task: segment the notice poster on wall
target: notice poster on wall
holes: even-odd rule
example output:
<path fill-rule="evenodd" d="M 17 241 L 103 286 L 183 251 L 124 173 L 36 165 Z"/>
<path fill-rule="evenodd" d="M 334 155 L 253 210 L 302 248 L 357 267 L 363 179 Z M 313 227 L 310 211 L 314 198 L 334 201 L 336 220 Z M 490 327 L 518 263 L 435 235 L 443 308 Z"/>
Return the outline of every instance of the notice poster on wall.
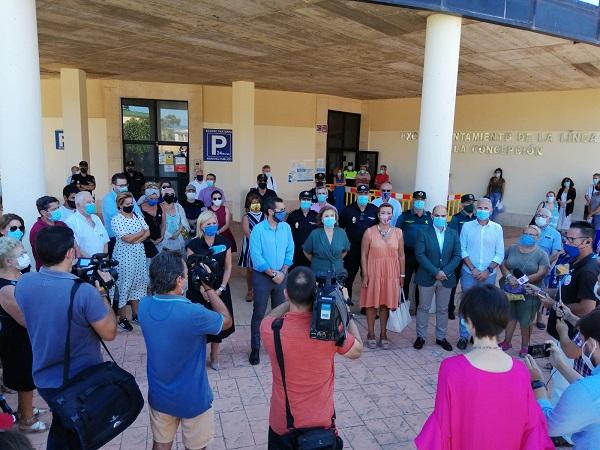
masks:
<path fill-rule="evenodd" d="M 314 164 L 312 160 L 306 160 L 302 161 L 294 160 L 290 160 L 290 165 L 288 179 L 288 183 L 296 183 L 310 181 L 314 180 Z"/>
<path fill-rule="evenodd" d="M 164 172 L 167 173 L 171 173 L 175 172 L 175 166 L 172 164 L 166 164 L 162 167 L 164 167 Z"/>
<path fill-rule="evenodd" d="M 325 163 L 325 159 L 323 158 L 318 158 L 316 164 L 316 173 L 326 173 Z"/>

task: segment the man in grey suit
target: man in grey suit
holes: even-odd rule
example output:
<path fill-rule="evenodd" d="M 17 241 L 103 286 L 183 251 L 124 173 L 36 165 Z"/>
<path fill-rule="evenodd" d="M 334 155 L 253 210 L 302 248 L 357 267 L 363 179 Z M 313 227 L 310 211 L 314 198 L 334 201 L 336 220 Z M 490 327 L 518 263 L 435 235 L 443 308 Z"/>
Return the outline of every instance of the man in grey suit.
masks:
<path fill-rule="evenodd" d="M 415 255 L 419 265 L 415 278 L 415 282 L 420 293 L 420 302 L 418 307 L 416 324 L 417 334 L 413 347 L 419 349 L 423 348 L 427 335 L 429 309 L 430 309 L 434 294 L 436 299 L 436 344 L 441 346 L 445 351 L 452 351 L 452 347 L 446 338 L 448 322 L 448 305 L 452 289 L 457 283 L 455 270 L 461 260 L 461 251 L 458 233 L 454 229 L 447 227 L 447 210 L 445 206 L 439 205 L 432 210 L 433 226 L 428 227 L 418 234 L 415 246 Z"/>

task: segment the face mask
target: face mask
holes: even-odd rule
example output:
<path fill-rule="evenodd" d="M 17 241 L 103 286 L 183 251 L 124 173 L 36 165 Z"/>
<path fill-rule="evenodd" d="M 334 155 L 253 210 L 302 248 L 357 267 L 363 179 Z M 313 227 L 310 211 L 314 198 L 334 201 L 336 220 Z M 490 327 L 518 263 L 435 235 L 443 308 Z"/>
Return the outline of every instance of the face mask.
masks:
<path fill-rule="evenodd" d="M 527 234 L 524 234 L 520 237 L 519 242 L 522 246 L 529 247 L 533 246 L 537 243 L 537 239 L 532 236 Z"/>
<path fill-rule="evenodd" d="M 538 227 L 542 228 L 546 227 L 548 223 L 548 219 L 547 219 L 544 217 L 536 217 L 535 219 L 535 223 Z"/>
<path fill-rule="evenodd" d="M 547 201 L 550 202 L 554 202 L 555 197 L 552 195 L 548 195 L 546 198 Z"/>
<path fill-rule="evenodd" d="M 364 174 L 366 171 L 363 169 L 361 169 L 360 172 L 362 174 Z"/>
<path fill-rule="evenodd" d="M 563 183 L 563 186 L 566 187 L 570 187 L 571 183 L 572 182 L 567 181 Z"/>
<path fill-rule="evenodd" d="M 186 198 L 190 201 L 194 201 L 196 198 L 196 193 L 194 192 L 186 192 Z"/>
<path fill-rule="evenodd" d="M 386 193 L 382 193 L 382 200 L 383 198 L 384 202 L 386 202 L 391 198 L 391 193 L 385 192 Z"/>
<path fill-rule="evenodd" d="M 84 209 L 87 214 L 95 214 L 97 210 L 96 207 L 95 203 L 89 203 L 84 206 Z"/>
<path fill-rule="evenodd" d="M 324 226 L 327 228 L 333 228 L 335 225 L 336 221 L 335 217 L 327 216 L 329 217 L 324 217 L 322 221 Z"/>
<path fill-rule="evenodd" d="M 433 217 L 433 225 L 439 228 L 445 228 L 447 224 L 447 221 L 445 217 Z"/>
<path fill-rule="evenodd" d="M 337 176 L 340 177 L 342 176 L 342 172 L 337 172 Z"/>
<path fill-rule="evenodd" d="M 75 201 L 67 200 L 67 206 L 71 209 L 76 209 L 76 206 Z"/>
<path fill-rule="evenodd" d="M 168 193 L 163 196 L 164 201 L 168 204 L 171 204 L 175 202 L 176 201 L 176 197 L 175 194 L 171 193 Z"/>
<path fill-rule="evenodd" d="M 61 219 L 61 211 L 58 209 L 53 211 L 50 214 L 50 220 L 55 221 L 57 221 Z"/>
<path fill-rule="evenodd" d="M 128 206 L 124 206 L 122 207 L 122 211 L 126 213 L 132 213 L 134 208 L 133 204 Z"/>
<path fill-rule="evenodd" d="M 134 167 L 128 167 L 127 170 L 128 173 L 132 173 L 134 171 Z"/>
<path fill-rule="evenodd" d="M 218 230 L 218 224 L 213 224 L 211 225 L 207 225 L 203 230 L 204 234 L 207 236 L 212 237 L 216 235 Z"/>
<path fill-rule="evenodd" d="M 196 178 L 197 181 L 202 182 L 203 180 L 203 175 L 197 175 Z"/>
<path fill-rule="evenodd" d="M 500 177 L 500 173 L 498 172 L 496 172 L 495 175 L 496 178 L 499 178 Z"/>
<path fill-rule="evenodd" d="M 317 197 L 319 203 L 324 203 L 326 201 L 327 197 L 327 195 L 325 194 L 318 194 Z"/>
<path fill-rule="evenodd" d="M 81 175 L 82 174 L 86 174 L 88 171 L 88 169 L 86 168 L 80 168 Z"/>
<path fill-rule="evenodd" d="M 122 193 L 123 192 L 128 192 L 128 186 L 121 186 L 119 187 L 118 188 L 118 192 Z"/>
<path fill-rule="evenodd" d="M 257 184 L 260 189 L 266 189 L 267 187 L 267 183 L 265 182 L 261 182 Z"/>
<path fill-rule="evenodd" d="M 598 183 L 600 180 L 599 178 L 593 178 L 593 183 L 594 185 L 598 184 Z"/>
<path fill-rule="evenodd" d="M 425 201 L 423 200 L 415 200 L 413 203 L 414 209 L 419 210 L 423 210 L 425 207 Z"/>
<path fill-rule="evenodd" d="M 222 199 L 216 199 L 212 200 L 213 205 L 219 207 L 222 205 Z"/>
<path fill-rule="evenodd" d="M 383 174 L 384 172 L 383 168 L 382 170 L 381 168 L 379 171 L 379 174 Z"/>
<path fill-rule="evenodd" d="M 268 178 L 271 178 L 272 176 L 271 172 L 268 172 L 264 173 Z"/>
<path fill-rule="evenodd" d="M 563 243 L 563 249 L 568 256 L 572 257 L 579 257 L 580 253 L 580 251 L 579 247 L 573 246 L 565 243 L 564 245 Z"/>
<path fill-rule="evenodd" d="M 29 255 L 25 253 L 26 254 L 23 254 L 17 258 L 17 269 L 22 270 L 30 266 L 31 263 Z"/>
<path fill-rule="evenodd" d="M 250 206 L 250 211 L 255 212 L 260 212 L 261 208 L 261 205 L 258 203 L 252 203 Z"/>
<path fill-rule="evenodd" d="M 478 220 L 484 221 L 488 220 L 490 216 L 490 211 L 481 209 L 478 209 L 476 212 L 476 216 Z"/>
<path fill-rule="evenodd" d="M 348 166 L 348 171 L 353 171 L 353 166 L 351 165 Z"/>
<path fill-rule="evenodd" d="M 325 185 L 326 184 L 322 181 L 318 181 L 317 183 L 316 181 L 316 185 L 317 187 L 321 187 Z"/>
<path fill-rule="evenodd" d="M 80 171 L 76 171 L 72 174 L 75 175 L 79 175 L 80 173 Z"/>
<path fill-rule="evenodd" d="M 8 231 L 7 236 L 14 239 L 19 240 L 22 238 L 24 233 L 19 229 L 18 229 L 14 231 Z"/>
<path fill-rule="evenodd" d="M 206 183 L 208 187 L 213 187 L 215 182 L 213 181 L 215 180 L 207 180 Z"/>
<path fill-rule="evenodd" d="M 591 340 L 591 345 L 593 345 L 592 351 L 591 351 L 589 355 L 586 354 L 585 349 L 587 345 L 590 341 L 588 340 L 583 344 L 582 349 L 582 353 L 581 357 L 586 366 L 592 371 L 596 368 L 595 367 L 591 359 L 591 355 L 596 351 L 597 347 L 597 346 L 596 342 L 592 341 Z"/>
<path fill-rule="evenodd" d="M 286 216 L 286 211 L 281 211 L 279 212 L 275 212 L 274 215 L 274 220 L 278 223 L 282 222 L 285 220 Z"/>
<path fill-rule="evenodd" d="M 359 195 L 357 198 L 357 204 L 362 207 L 366 206 L 367 205 L 369 201 L 369 197 L 366 195 Z"/>
<path fill-rule="evenodd" d="M 312 203 L 310 200 L 301 200 L 300 203 L 300 208 L 306 210 L 310 208 Z"/>
<path fill-rule="evenodd" d="M 148 205 L 152 206 L 156 206 L 159 202 L 159 200 L 157 199 L 148 199 L 147 201 Z"/>
<path fill-rule="evenodd" d="M 470 205 L 465 205 L 464 209 L 468 214 L 472 214 L 473 213 L 475 209 L 475 205 L 473 204 L 468 204 Z"/>

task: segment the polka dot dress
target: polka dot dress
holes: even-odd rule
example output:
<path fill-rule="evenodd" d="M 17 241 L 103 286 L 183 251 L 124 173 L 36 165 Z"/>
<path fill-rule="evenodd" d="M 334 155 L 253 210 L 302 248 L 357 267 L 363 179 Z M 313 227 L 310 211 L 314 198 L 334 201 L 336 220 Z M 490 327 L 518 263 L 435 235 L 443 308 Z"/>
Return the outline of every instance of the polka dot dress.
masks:
<path fill-rule="evenodd" d="M 140 232 L 143 229 L 147 230 L 148 226 L 143 218 L 134 215 L 130 218 L 125 217 L 124 215 L 119 213 L 112 219 L 111 224 L 117 239 L 114 251 L 113 256 L 119 263 L 117 267 L 118 275 L 117 285 L 119 290 L 119 307 L 123 307 L 128 300 L 139 300 L 147 295 L 148 277 L 148 272 L 146 264 L 146 258 L 143 243 L 129 243 L 123 240 L 122 237 Z"/>

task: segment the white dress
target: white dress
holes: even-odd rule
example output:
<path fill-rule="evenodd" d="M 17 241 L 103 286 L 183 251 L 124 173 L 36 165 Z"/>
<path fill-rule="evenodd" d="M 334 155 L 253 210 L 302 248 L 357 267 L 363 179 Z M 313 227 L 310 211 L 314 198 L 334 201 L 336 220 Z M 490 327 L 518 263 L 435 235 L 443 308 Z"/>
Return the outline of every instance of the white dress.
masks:
<path fill-rule="evenodd" d="M 143 218 L 134 214 L 130 219 L 120 213 L 113 217 L 111 224 L 116 236 L 116 242 L 113 254 L 113 258 L 120 262 L 117 267 L 118 275 L 117 285 L 119 290 L 119 308 L 123 307 L 130 300 L 139 300 L 147 295 L 147 287 L 149 282 L 146 261 L 146 257 L 143 243 L 129 243 L 123 240 L 122 237 L 130 234 L 134 234 L 144 230 L 148 230 L 148 226 Z"/>
<path fill-rule="evenodd" d="M 560 231 L 565 231 L 569 229 L 571 224 L 571 215 L 566 216 L 566 207 L 561 206 L 559 209 L 559 215 L 558 219 L 557 228 Z M 566 190 L 561 195 L 560 201 L 565 202 L 567 201 L 567 196 L 568 194 Z"/>

